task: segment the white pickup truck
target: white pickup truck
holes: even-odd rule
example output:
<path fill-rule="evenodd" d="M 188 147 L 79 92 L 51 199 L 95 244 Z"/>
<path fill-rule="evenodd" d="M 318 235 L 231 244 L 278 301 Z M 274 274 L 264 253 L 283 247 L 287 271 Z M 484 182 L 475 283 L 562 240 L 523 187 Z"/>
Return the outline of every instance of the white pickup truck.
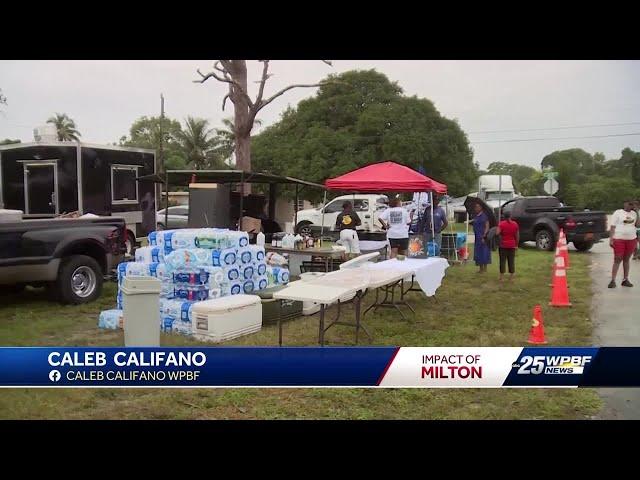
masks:
<path fill-rule="evenodd" d="M 295 227 L 295 232 L 302 234 L 309 234 L 313 231 L 319 231 L 323 224 L 323 209 L 324 211 L 324 231 L 330 231 L 334 230 L 338 214 L 342 211 L 342 206 L 345 201 L 350 201 L 353 205 L 355 211 L 361 219 L 362 225 L 356 229 L 365 231 L 376 232 L 382 231 L 382 227 L 378 220 L 381 212 L 388 208 L 388 199 L 387 195 L 371 194 L 342 195 L 328 202 L 324 207 L 301 210 L 297 212 L 297 223 Z"/>

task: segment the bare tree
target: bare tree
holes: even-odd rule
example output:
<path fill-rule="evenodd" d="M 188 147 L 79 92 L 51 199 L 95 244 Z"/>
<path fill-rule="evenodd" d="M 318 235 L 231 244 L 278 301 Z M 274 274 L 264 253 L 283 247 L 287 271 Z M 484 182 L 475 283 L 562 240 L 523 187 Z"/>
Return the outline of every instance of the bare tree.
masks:
<path fill-rule="evenodd" d="M 251 171 L 251 132 L 255 122 L 256 116 L 260 110 L 288 91 L 295 88 L 307 88 L 321 86 L 329 82 L 322 82 L 314 84 L 294 84 L 286 87 L 266 98 L 264 96 L 265 85 L 267 81 L 273 74 L 269 74 L 269 60 L 259 60 L 263 65 L 261 80 L 255 82 L 259 84 L 257 97 L 253 100 L 248 94 L 247 81 L 247 69 L 246 60 L 217 60 L 211 72 L 204 74 L 198 68 L 197 72 L 201 78 L 193 82 L 198 83 L 205 83 L 208 79 L 213 78 L 218 81 L 228 84 L 228 92 L 223 99 L 222 104 L 223 111 L 228 98 L 234 105 L 234 114 L 233 131 L 235 138 L 235 148 L 236 168 L 247 171 Z M 331 61 L 322 61 L 331 66 Z M 251 190 L 247 188 L 247 192 Z"/>

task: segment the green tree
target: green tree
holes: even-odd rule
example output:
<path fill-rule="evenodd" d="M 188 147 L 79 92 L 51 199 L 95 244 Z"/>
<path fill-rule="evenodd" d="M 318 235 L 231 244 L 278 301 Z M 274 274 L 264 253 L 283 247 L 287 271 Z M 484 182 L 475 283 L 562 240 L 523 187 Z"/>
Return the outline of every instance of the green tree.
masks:
<path fill-rule="evenodd" d="M 568 149 L 569 150 L 556 151 L 544 157 L 541 164 L 542 168 L 550 168 L 558 173 L 557 180 L 559 184 L 559 189 L 556 196 L 563 200 L 571 184 L 581 184 L 585 182 L 586 177 L 594 173 L 595 168 L 593 156 L 584 150 L 578 148 Z"/>
<path fill-rule="evenodd" d="M 621 156 L 620 161 L 625 168 L 628 169 L 631 179 L 636 187 L 640 187 L 640 152 L 636 152 L 627 147 L 622 152 Z"/>
<path fill-rule="evenodd" d="M 528 166 L 513 163 L 497 162 L 492 162 L 488 167 L 487 172 L 488 174 L 497 175 L 511 175 L 516 191 L 521 192 L 523 188 L 523 182 L 531 177 L 538 172 L 536 169 Z"/>
<path fill-rule="evenodd" d="M 427 175 L 448 184 L 451 195 L 467 194 L 478 176 L 467 137 L 456 122 L 442 116 L 428 99 L 404 96 L 401 88 L 382 74 L 374 70 L 363 71 L 351 71 L 328 77 L 314 97 L 302 101 L 294 108 L 290 107 L 282 113 L 280 120 L 255 137 L 253 143 L 253 163 L 257 169 L 306 179 L 320 183 L 326 179 L 378 161 L 392 160 L 416 169 L 423 166 Z"/>
<path fill-rule="evenodd" d="M 521 195 L 525 196 L 548 195 L 544 191 L 543 186 L 545 179 L 542 173 L 543 172 L 535 171 L 528 177 L 520 181 L 518 191 Z"/>
<path fill-rule="evenodd" d="M 60 141 L 78 141 L 81 135 L 77 129 L 75 122 L 65 113 L 57 113 L 48 119 L 47 122 L 54 125 L 56 129 L 59 142 Z"/>
<path fill-rule="evenodd" d="M 21 143 L 21 140 L 17 139 L 11 139 L 7 138 L 1 141 L 0 140 L 0 145 L 4 145 Z"/>
<path fill-rule="evenodd" d="M 154 149 L 159 156 L 161 142 L 162 144 L 166 169 L 185 169 L 187 164 L 180 141 L 180 136 L 183 131 L 179 122 L 165 117 L 162 121 L 160 117 L 151 117 L 143 116 L 137 120 L 131 125 L 128 137 L 124 136 L 120 138 L 120 145 L 142 148 Z"/>
<path fill-rule="evenodd" d="M 225 118 L 222 120 L 223 128 L 216 128 L 215 131 L 217 138 L 217 144 L 215 150 L 216 154 L 222 159 L 226 165 L 231 165 L 235 167 L 234 151 L 235 147 L 235 136 L 233 119 L 229 118 Z M 254 126 L 258 126 L 262 125 L 262 121 L 256 118 L 254 121 Z"/>
<path fill-rule="evenodd" d="M 217 145 L 216 138 L 212 136 L 213 131 L 209 126 L 208 120 L 200 118 L 187 117 L 184 128 L 177 135 L 177 139 L 184 157 L 188 165 L 196 169 L 217 168 L 222 168 L 224 164 L 222 159 L 219 158 L 214 149 Z"/>
<path fill-rule="evenodd" d="M 604 210 L 609 212 L 622 207 L 624 200 L 631 198 L 638 198 L 640 195 L 640 190 L 629 177 L 623 178 L 617 178 L 598 176 L 591 176 L 579 187 L 580 195 L 578 206 L 595 210 Z"/>

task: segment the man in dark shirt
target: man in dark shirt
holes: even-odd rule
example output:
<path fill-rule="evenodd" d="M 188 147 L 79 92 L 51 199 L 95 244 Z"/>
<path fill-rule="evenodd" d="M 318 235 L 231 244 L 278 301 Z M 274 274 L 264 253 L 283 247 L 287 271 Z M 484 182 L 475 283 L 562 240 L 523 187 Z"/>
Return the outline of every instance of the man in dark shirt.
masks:
<path fill-rule="evenodd" d="M 337 216 L 335 228 L 340 231 L 340 239 L 338 243 L 346 247 L 346 254 L 358 254 L 360 253 L 358 236 L 356 231 L 356 227 L 361 225 L 361 220 L 357 214 L 353 209 L 351 202 L 347 201 L 343 203 L 343 211 Z"/>
<path fill-rule="evenodd" d="M 353 209 L 353 207 L 350 201 L 347 201 L 342 204 L 343 210 L 338 216 L 336 222 L 336 229 L 340 231 L 347 229 L 351 229 L 355 230 L 356 227 L 361 225 L 361 221 L 358 215 Z"/>
<path fill-rule="evenodd" d="M 437 245 L 439 251 L 442 245 L 442 232 L 448 227 L 448 219 L 445 210 L 438 205 L 439 197 L 434 195 L 433 220 L 433 234 L 436 236 L 433 239 Z M 426 217 L 425 226 L 425 232 L 427 241 L 432 241 L 431 211 L 429 207 L 425 213 Z"/>

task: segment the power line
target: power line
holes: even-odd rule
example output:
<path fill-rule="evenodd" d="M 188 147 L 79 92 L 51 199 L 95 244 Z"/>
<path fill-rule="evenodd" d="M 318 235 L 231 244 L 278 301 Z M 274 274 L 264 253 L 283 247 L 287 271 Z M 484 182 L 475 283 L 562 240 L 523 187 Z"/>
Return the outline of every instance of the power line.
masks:
<path fill-rule="evenodd" d="M 522 129 L 515 129 L 497 130 L 487 131 L 467 132 L 470 134 L 488 134 L 493 133 L 516 132 L 543 131 L 552 130 L 575 129 L 585 128 L 606 127 L 621 126 L 640 125 L 640 122 L 630 122 L 628 123 L 598 124 L 590 125 L 571 126 L 551 127 L 544 128 Z"/>
<path fill-rule="evenodd" d="M 615 134 L 603 135 L 586 136 L 570 137 L 563 137 L 541 138 L 521 139 L 505 140 L 485 141 L 481 141 L 471 142 L 469 143 L 476 144 L 507 143 L 527 142 L 536 141 L 543 141 L 566 140 L 586 139 L 597 138 L 615 137 L 632 136 L 636 136 L 640 135 L 640 132 L 636 133 Z"/>

